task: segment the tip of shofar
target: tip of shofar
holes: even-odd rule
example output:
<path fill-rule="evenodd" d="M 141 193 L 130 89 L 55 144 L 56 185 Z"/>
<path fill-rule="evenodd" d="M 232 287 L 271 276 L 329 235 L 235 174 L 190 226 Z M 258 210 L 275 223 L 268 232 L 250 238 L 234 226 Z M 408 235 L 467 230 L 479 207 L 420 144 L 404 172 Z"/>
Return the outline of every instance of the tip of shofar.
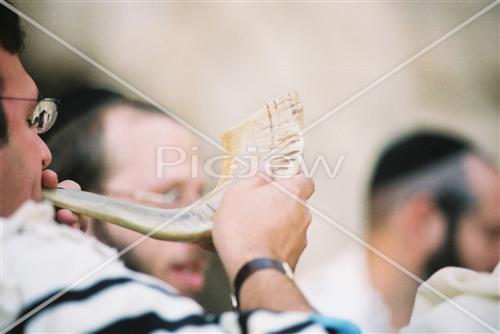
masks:
<path fill-rule="evenodd" d="M 223 161 L 223 176 L 232 175 L 243 172 L 248 172 L 249 168 L 245 163 L 251 161 L 268 167 L 273 176 L 290 176 L 298 173 L 304 149 L 304 142 L 301 132 L 304 125 L 302 104 L 296 92 L 290 92 L 271 101 L 255 113 L 232 128 L 223 132 L 221 136 L 223 145 L 230 156 Z M 250 171 L 259 167 L 251 166 Z"/>
<path fill-rule="evenodd" d="M 297 92 L 291 92 L 269 102 L 265 106 L 236 126 L 222 133 L 222 142 L 228 156 L 223 162 L 223 176 L 214 190 L 191 206 L 181 209 L 158 209 L 92 193 L 59 189 L 43 190 L 43 198 L 50 201 L 56 206 L 69 209 L 75 212 L 103 221 L 112 223 L 158 239 L 174 241 L 195 242 L 210 242 L 212 224 L 209 219 L 218 207 L 223 190 L 221 185 L 242 171 L 242 163 L 250 161 L 261 165 L 264 161 L 273 176 L 292 176 L 299 171 L 305 143 L 301 134 L 303 127 L 303 108 Z M 256 171 L 259 166 L 251 166 L 250 172 Z"/>

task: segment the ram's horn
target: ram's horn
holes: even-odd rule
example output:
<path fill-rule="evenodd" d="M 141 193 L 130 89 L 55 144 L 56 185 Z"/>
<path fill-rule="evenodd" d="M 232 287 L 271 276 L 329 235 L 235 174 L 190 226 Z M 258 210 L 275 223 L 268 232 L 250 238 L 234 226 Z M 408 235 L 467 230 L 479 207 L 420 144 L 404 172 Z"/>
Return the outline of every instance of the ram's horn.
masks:
<path fill-rule="evenodd" d="M 43 189 L 43 197 L 58 207 L 70 209 L 75 212 L 124 227 L 158 239 L 175 241 L 196 242 L 207 242 L 211 240 L 212 223 L 210 220 L 218 206 L 223 194 L 225 184 L 237 174 L 253 172 L 265 160 L 273 175 L 296 174 L 300 168 L 304 144 L 301 132 L 303 128 L 303 109 L 297 93 L 293 92 L 275 99 L 244 121 L 222 134 L 222 142 L 227 154 L 223 162 L 221 178 L 213 191 L 186 208 L 174 209 L 160 209 L 131 203 L 126 201 L 82 191 L 76 191 L 61 189 Z"/>

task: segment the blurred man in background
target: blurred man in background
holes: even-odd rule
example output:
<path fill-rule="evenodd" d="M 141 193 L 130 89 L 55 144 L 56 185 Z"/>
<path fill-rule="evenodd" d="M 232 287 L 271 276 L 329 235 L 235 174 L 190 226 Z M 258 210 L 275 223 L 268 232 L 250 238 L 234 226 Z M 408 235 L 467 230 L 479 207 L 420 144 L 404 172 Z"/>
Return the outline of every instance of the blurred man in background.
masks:
<path fill-rule="evenodd" d="M 441 268 L 448 266 L 458 266 L 486 272 L 492 271 L 500 259 L 499 175 L 497 169 L 480 156 L 467 142 L 455 137 L 432 132 L 420 131 L 399 139 L 387 146 L 378 159 L 369 187 L 368 206 L 369 220 L 367 238 L 368 243 L 403 267 L 424 280 Z M 355 321 L 367 332 L 381 332 L 394 331 L 408 323 L 418 283 L 381 257 L 359 246 L 348 248 L 343 254 L 326 263 L 318 270 L 309 272 L 302 278 L 301 283 L 306 295 L 319 310 L 328 314 L 338 314 Z"/>
<path fill-rule="evenodd" d="M 311 307 L 284 268 L 294 268 L 306 244 L 306 234 L 311 218 L 306 206 L 301 204 L 314 193 L 313 181 L 301 174 L 278 182 L 298 197 L 299 201 L 277 190 L 269 177 L 256 176 L 229 186 L 213 220 L 212 240 L 223 263 L 229 280 L 235 287 L 239 302 L 239 311 L 210 316 L 193 300 L 176 294 L 170 287 L 155 279 L 125 268 L 114 251 L 79 231 L 56 223 L 54 219 L 54 208 L 47 203 L 40 203 L 43 186 L 57 187 L 57 174 L 46 170 L 51 160 L 51 152 L 38 135 L 50 129 L 57 114 L 55 100 L 39 100 L 37 87 L 22 65 L 18 56 L 23 40 L 16 8 L 4 1 L 0 2 L 0 210 L 1 224 L 0 327 L 1 332 L 64 332 L 87 333 L 215 332 L 292 332 L 359 333 L 358 328 L 349 323 L 320 315 Z M 69 212 L 67 218 L 74 218 Z"/>
<path fill-rule="evenodd" d="M 84 190 L 124 199 L 142 204 L 164 208 L 177 208 L 187 206 L 200 196 L 204 184 L 203 175 L 197 171 L 196 175 L 192 175 L 192 149 L 195 144 L 194 138 L 188 131 L 168 117 L 162 112 L 148 105 L 128 100 L 109 91 L 94 89 L 78 89 L 67 94 L 61 98 L 62 114 L 72 116 L 65 126 L 54 132 L 49 141 L 49 147 L 54 154 L 52 167 L 60 176 L 74 179 Z M 149 238 L 123 256 L 123 260 L 129 268 L 155 276 L 176 288 L 183 295 L 190 296 L 202 289 L 204 284 L 204 273 L 208 259 L 204 251 L 192 244 L 162 241 Z M 141 237 L 139 233 L 111 224 L 89 219 L 87 231 L 92 235 L 109 246 L 122 250 Z M 186 154 L 183 162 L 163 167 L 162 173 L 157 175 L 157 163 L 175 162 L 180 159 L 178 149 Z M 162 151 L 161 161 L 157 161 L 157 149 L 163 147 L 176 148 Z"/>

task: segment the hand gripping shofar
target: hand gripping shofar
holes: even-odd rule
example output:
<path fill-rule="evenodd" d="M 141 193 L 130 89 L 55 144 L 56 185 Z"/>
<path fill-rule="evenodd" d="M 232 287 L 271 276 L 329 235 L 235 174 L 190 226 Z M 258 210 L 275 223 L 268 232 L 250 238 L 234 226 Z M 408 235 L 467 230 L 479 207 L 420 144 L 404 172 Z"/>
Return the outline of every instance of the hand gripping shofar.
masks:
<path fill-rule="evenodd" d="M 250 117 L 221 135 L 226 154 L 222 164 L 222 175 L 216 187 L 208 194 L 186 208 L 172 209 L 158 209 L 88 192 L 62 189 L 43 189 L 43 198 L 51 202 L 57 207 L 66 208 L 74 212 L 130 229 L 157 239 L 198 243 L 211 241 L 212 217 L 220 202 L 226 184 L 237 175 L 247 174 L 266 160 L 273 176 L 282 176 L 298 174 L 304 146 L 302 134 L 303 124 L 303 109 L 297 93 L 292 92 L 271 101 Z"/>

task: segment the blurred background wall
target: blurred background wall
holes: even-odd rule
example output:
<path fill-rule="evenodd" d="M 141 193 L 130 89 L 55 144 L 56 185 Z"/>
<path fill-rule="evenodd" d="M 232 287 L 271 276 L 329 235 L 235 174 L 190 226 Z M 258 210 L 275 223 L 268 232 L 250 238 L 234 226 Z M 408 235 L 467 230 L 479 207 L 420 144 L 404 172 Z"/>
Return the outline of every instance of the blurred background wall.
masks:
<path fill-rule="evenodd" d="M 306 124 L 311 123 L 488 5 L 492 1 L 443 1 L 239 2 L 197 3 L 175 2 L 82 2 L 49 1 L 31 2 L 19 1 L 15 4 L 24 13 L 217 141 L 218 134 L 252 113 L 274 97 L 291 90 L 297 90 L 303 99 Z M 375 157 L 388 140 L 410 129 L 424 126 L 462 134 L 470 138 L 498 164 L 499 154 L 499 22 L 500 12 L 497 6 L 454 35 L 306 133 L 306 161 L 311 164 L 319 153 L 325 155 L 332 168 L 341 156 L 346 157 L 336 178 L 330 180 L 322 170 L 314 176 L 317 190 L 311 202 L 334 220 L 360 235 L 364 232 L 364 191 Z M 84 84 L 115 89 L 133 98 L 139 97 L 29 23 L 25 22 L 28 39 L 23 57 L 29 70 L 45 95 L 57 95 L 72 87 Z M 299 274 L 335 255 L 339 248 L 353 241 L 315 215 L 310 232 L 309 245 L 298 267 Z M 214 311 L 228 306 L 227 302 L 215 302 L 224 292 L 209 287 L 208 297 L 202 296 L 202 301 Z M 220 152 L 199 137 L 201 150 L 207 158 Z M 212 282 L 224 282 L 221 272 L 214 268 Z"/>

